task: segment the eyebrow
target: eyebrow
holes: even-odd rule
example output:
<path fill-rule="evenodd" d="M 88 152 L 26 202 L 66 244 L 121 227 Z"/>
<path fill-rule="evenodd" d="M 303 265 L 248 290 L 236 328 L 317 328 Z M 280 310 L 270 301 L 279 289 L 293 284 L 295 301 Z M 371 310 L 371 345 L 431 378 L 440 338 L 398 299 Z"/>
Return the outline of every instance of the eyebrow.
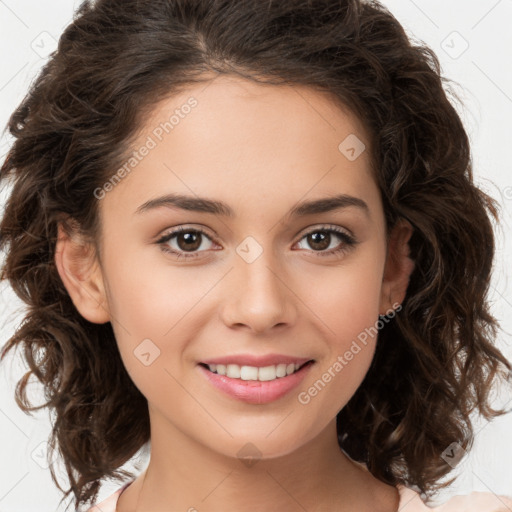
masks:
<path fill-rule="evenodd" d="M 135 213 L 140 214 L 160 207 L 177 208 L 184 210 L 212 214 L 232 218 L 236 216 L 234 211 L 230 206 L 223 202 L 206 198 L 197 197 L 178 194 L 168 194 L 157 198 L 149 200 L 138 207 Z M 349 207 L 356 207 L 360 209 L 369 217 L 370 213 L 369 208 L 366 202 L 359 198 L 345 194 L 341 194 L 335 196 L 301 202 L 297 204 L 288 212 L 287 217 L 292 218 L 324 213 L 342 209 Z"/>

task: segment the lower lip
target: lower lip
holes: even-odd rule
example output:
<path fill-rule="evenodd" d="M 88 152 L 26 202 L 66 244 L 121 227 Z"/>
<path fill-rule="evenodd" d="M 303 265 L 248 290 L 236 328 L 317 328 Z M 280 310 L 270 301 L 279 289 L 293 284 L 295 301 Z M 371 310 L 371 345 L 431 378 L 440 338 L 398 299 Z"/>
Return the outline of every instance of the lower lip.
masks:
<path fill-rule="evenodd" d="M 310 368 L 315 363 L 308 363 L 300 369 L 292 374 L 285 377 L 280 377 L 270 381 L 266 381 L 244 380 L 232 378 L 214 373 L 201 365 L 198 365 L 199 369 L 216 388 L 236 399 L 247 403 L 256 404 L 266 404 L 281 398 L 299 385 L 308 373 Z"/>

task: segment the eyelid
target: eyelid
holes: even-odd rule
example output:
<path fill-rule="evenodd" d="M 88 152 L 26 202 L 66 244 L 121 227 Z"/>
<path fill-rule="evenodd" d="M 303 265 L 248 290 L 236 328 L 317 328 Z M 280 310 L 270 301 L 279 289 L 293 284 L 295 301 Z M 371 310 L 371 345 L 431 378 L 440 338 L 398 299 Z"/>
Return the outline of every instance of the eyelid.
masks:
<path fill-rule="evenodd" d="M 201 224 L 185 224 L 169 228 L 162 234 L 157 236 L 156 243 L 169 235 L 174 235 L 183 231 L 197 231 L 202 233 L 209 237 L 213 242 L 217 235 L 211 234 L 213 232 Z M 312 224 L 302 229 L 295 237 L 299 237 L 297 241 L 298 241 L 311 232 L 331 229 L 338 230 L 355 239 L 355 236 L 350 229 L 333 224 L 321 224 Z"/>
<path fill-rule="evenodd" d="M 355 236 L 348 229 L 337 225 L 321 224 L 314 224 L 305 228 L 297 235 L 298 239 L 293 245 L 298 243 L 309 234 L 322 231 L 333 233 L 342 239 L 342 247 L 338 249 L 333 249 L 326 251 L 309 251 L 319 257 L 326 256 L 334 256 L 340 253 L 344 253 L 359 243 Z M 216 244 L 215 237 L 209 234 L 207 228 L 202 226 L 198 227 L 191 225 L 181 225 L 170 229 L 157 239 L 155 243 L 161 246 L 164 252 L 173 254 L 175 258 L 194 259 L 200 257 L 200 254 L 209 251 L 196 251 L 188 253 L 185 251 L 176 251 L 172 249 L 162 247 L 170 240 L 182 232 L 197 232 L 209 239 L 212 243 Z"/>
<path fill-rule="evenodd" d="M 355 235 L 348 229 L 344 227 L 338 225 L 332 224 L 325 224 L 319 223 L 321 224 L 313 224 L 301 230 L 297 236 L 301 239 L 306 235 L 312 232 L 320 231 L 325 230 L 332 230 L 341 232 L 354 239 L 355 239 Z"/>
<path fill-rule="evenodd" d="M 196 231 L 201 233 L 205 235 L 213 241 L 217 236 L 210 230 L 202 225 L 198 224 L 186 224 L 184 225 L 180 225 L 168 228 L 161 234 L 157 235 L 155 242 L 156 243 L 163 239 L 180 233 L 181 232 Z"/>

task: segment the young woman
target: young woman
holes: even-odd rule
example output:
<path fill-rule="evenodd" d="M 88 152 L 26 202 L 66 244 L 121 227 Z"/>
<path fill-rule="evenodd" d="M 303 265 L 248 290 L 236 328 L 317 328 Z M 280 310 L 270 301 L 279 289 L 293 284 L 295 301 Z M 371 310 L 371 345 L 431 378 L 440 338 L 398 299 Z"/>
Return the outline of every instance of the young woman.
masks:
<path fill-rule="evenodd" d="M 0 226 L 1 246 L 6 252 L 4 275 L 28 307 L 25 319 L 2 353 L 21 345 L 31 372 L 43 383 L 55 420 L 52 439 L 65 464 L 77 508 L 94 505 L 102 479 L 131 477 L 118 491 L 89 510 L 107 512 L 202 511 L 362 511 L 385 512 L 428 510 L 429 500 L 474 440 L 470 414 L 476 410 L 489 419 L 503 411 L 491 408 L 490 391 L 512 368 L 494 344 L 499 324 L 489 311 L 487 293 L 494 254 L 493 218 L 497 218 L 496 202 L 473 184 L 468 137 L 444 90 L 437 59 L 429 48 L 412 44 L 395 18 L 377 2 L 317 0 L 303 1 L 101 0 L 82 4 L 55 52 L 8 123 L 16 139 L 1 170 L 1 179 L 13 185 Z M 512 510 L 512 499 L 491 493 L 474 493 L 453 499 L 439 510 Z M 151 449 L 149 465 L 138 477 L 118 469 L 147 444 Z M 16 391 L 24 410 L 36 409 L 26 402 L 24 378 Z"/>

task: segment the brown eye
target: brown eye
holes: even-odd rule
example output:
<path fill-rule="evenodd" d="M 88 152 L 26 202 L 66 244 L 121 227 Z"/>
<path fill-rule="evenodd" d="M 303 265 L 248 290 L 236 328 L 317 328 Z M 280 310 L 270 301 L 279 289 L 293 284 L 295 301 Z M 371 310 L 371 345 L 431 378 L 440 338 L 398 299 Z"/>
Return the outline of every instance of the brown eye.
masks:
<path fill-rule="evenodd" d="M 201 239 L 202 235 L 195 232 L 184 232 L 176 235 L 176 242 L 179 248 L 179 249 L 187 251 L 193 251 L 199 248 L 201 244 Z"/>
<path fill-rule="evenodd" d="M 318 253 L 318 256 L 327 256 L 347 251 L 358 242 L 352 237 L 352 236 L 338 228 L 332 227 L 327 228 L 322 228 L 306 233 L 301 240 L 305 239 L 314 252 Z M 341 241 L 330 250 L 326 250 L 336 238 Z"/>
<path fill-rule="evenodd" d="M 199 229 L 185 228 L 179 228 L 166 234 L 157 241 L 157 244 L 159 244 L 164 252 L 170 253 L 179 258 L 183 257 L 188 258 L 193 258 L 198 256 L 202 251 L 197 250 L 202 246 L 205 239 L 211 241 L 210 237 L 203 231 Z M 168 243 L 172 241 L 175 242 L 174 244 Z"/>
<path fill-rule="evenodd" d="M 309 245 L 313 248 L 317 250 L 324 250 L 328 248 L 330 244 L 331 238 L 331 234 L 324 231 L 318 231 L 307 235 L 307 240 Z"/>

